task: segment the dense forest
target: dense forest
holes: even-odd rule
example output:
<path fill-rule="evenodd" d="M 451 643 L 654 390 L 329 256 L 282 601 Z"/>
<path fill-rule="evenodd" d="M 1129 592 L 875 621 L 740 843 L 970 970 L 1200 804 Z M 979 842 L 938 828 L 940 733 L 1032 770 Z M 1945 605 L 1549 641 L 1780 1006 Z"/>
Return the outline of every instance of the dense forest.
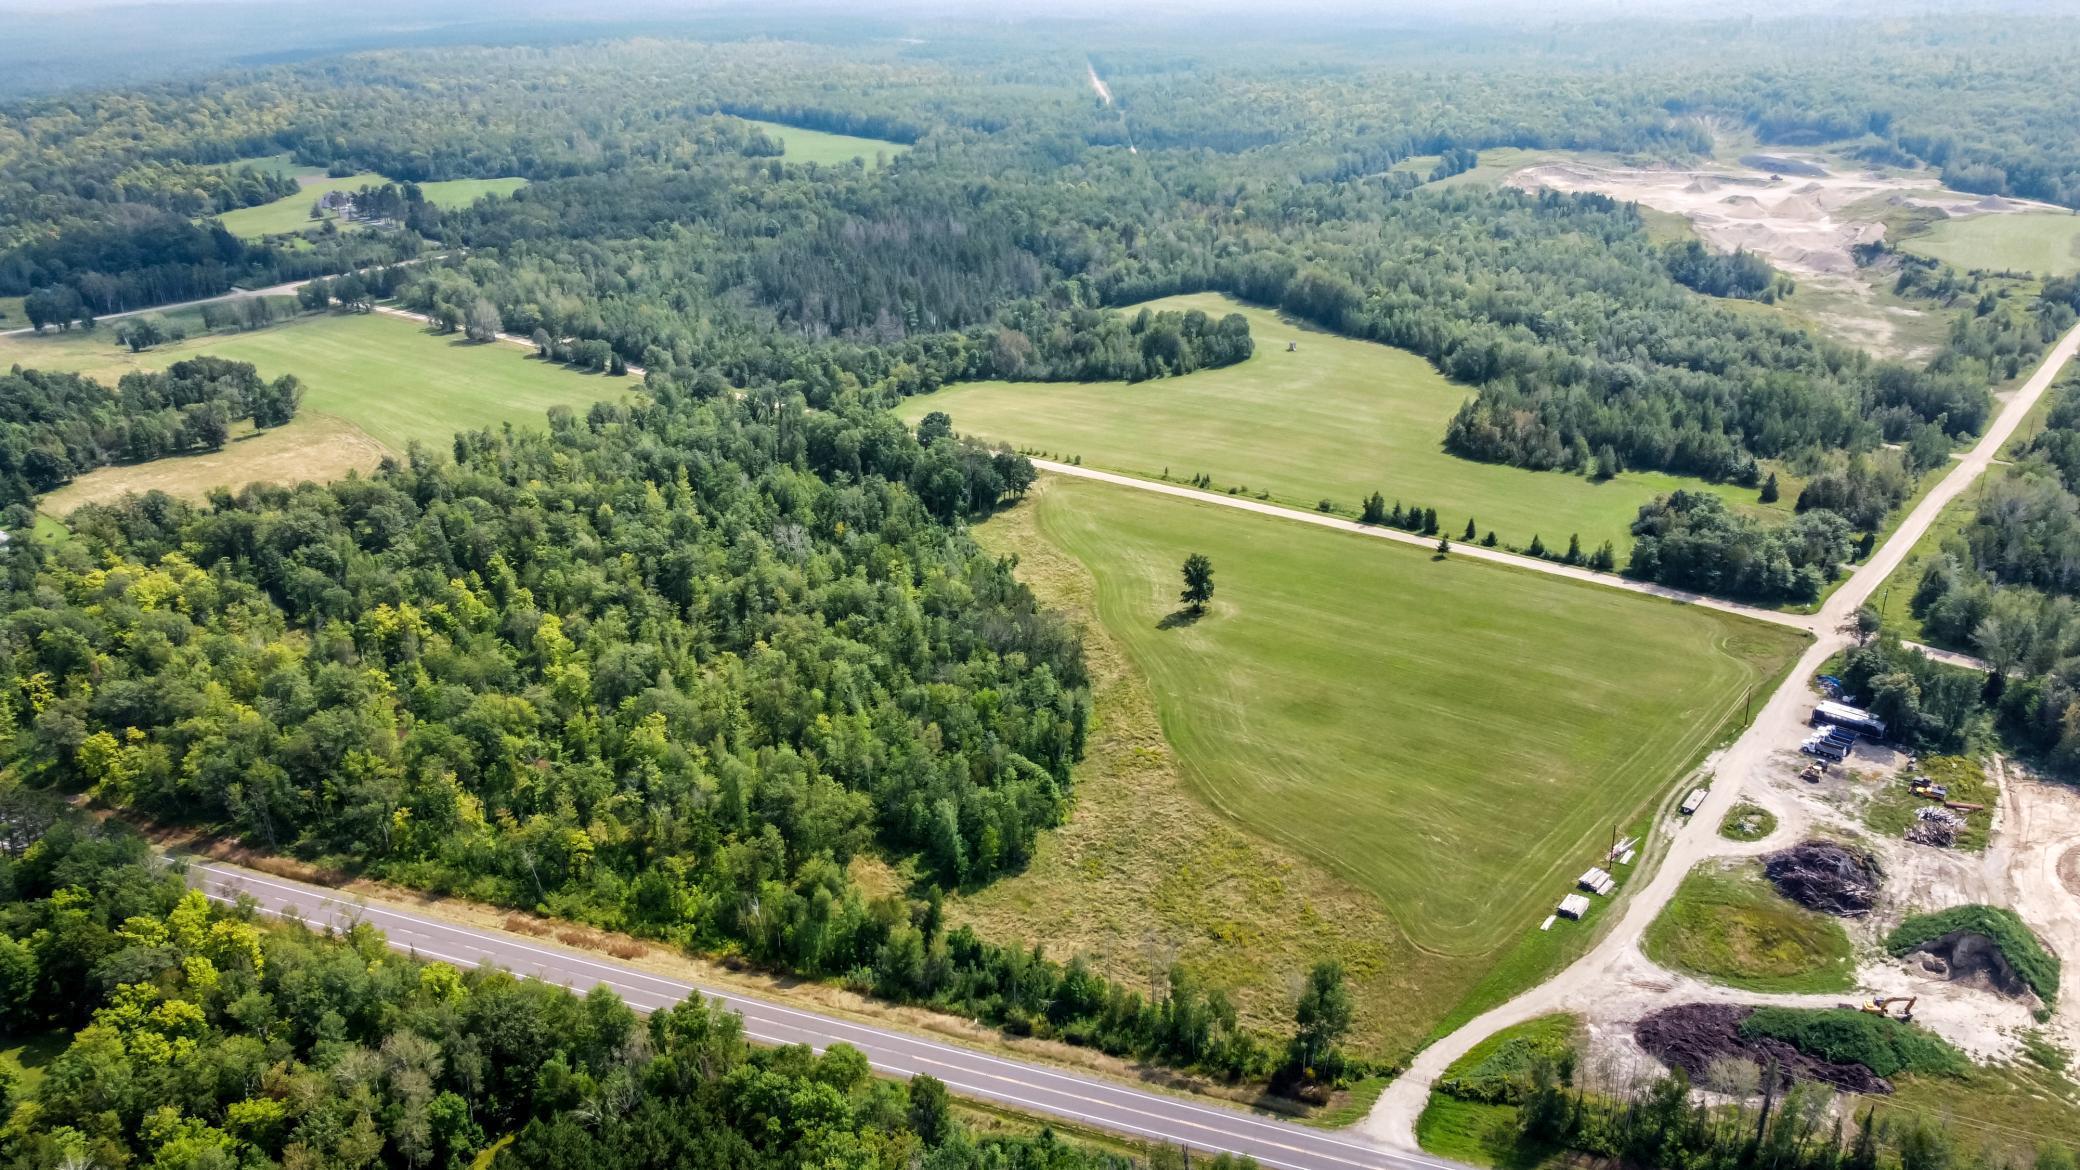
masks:
<path fill-rule="evenodd" d="M 34 1086 L 1 1076 L 0 1158 L 18 1167 L 148 1165 L 170 1170 L 333 1166 L 462 1169 L 503 1138 L 494 1166 L 791 1168 L 807 1165 L 917 1166 L 939 1170 L 1126 1170 L 1129 1160 L 1068 1145 L 1045 1130 L 1034 1137 L 976 1136 L 956 1116 L 944 1086 L 928 1076 L 904 1083 L 877 1078 L 856 1049 L 751 1048 L 736 1016 L 698 998 L 643 1019 L 605 988 L 584 995 L 494 970 L 463 970 L 393 954 L 368 925 L 329 937 L 212 906 L 157 863 L 136 834 L 13 802 L 9 825 L 33 815 L 48 827 L 0 858 L 0 1012 L 12 1035 L 57 1034 L 61 1045 Z M 1183 1165 L 1173 1150 L 1156 1152 L 1154 1166 Z"/>
<path fill-rule="evenodd" d="M 1242 1027 L 1225 997 L 1178 970 L 1160 999 L 1106 982 L 1082 963 L 999 946 L 942 922 L 939 891 L 978 885 L 1025 864 L 1039 831 L 1061 820 L 1090 715 L 1079 641 L 958 526 L 1031 484 L 1030 463 L 926 427 L 915 437 L 885 412 L 851 407 L 809 412 L 795 394 L 707 395 L 697 378 L 653 374 L 646 397 L 551 415 L 548 429 L 459 434 L 451 460 L 420 450 L 367 479 L 217 494 L 203 507 L 154 494 L 74 511 L 65 543 L 26 542 L 11 560 L 0 633 L 8 774 L 167 820 L 229 826 L 250 841 L 420 886 L 560 915 L 974 1016 L 1006 1027 L 1238 1077 L 1334 1081 L 1345 1066 L 1333 1033 L 1284 1050 Z M 919 881 L 905 894 L 869 898 L 847 866 L 869 852 L 913 865 Z"/>

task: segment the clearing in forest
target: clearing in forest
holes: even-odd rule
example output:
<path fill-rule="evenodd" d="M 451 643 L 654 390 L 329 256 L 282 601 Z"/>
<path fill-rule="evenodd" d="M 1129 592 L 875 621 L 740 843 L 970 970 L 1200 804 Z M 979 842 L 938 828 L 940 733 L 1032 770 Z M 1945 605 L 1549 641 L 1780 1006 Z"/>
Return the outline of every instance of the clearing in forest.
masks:
<path fill-rule="evenodd" d="M 1349 535 L 1306 530 L 1269 518 L 1088 481 L 1056 479 L 1032 500 L 1037 538 L 1074 556 L 1093 574 L 1098 620 L 1148 682 L 1162 731 L 1191 790 L 1235 824 L 1371 893 L 1397 935 L 1358 977 L 1386 983 L 1373 1033 L 1404 1053 L 1525 938 L 1584 869 L 1601 859 L 1614 825 L 1633 823 L 1739 716 L 1743 694 L 1777 676 L 1803 645 L 1799 634 L 1725 614 Z M 1179 566 L 1194 551 L 1212 558 L 1217 593 L 1201 619 L 1179 614 Z M 1090 887 L 1055 891 L 1050 898 L 1110 897 L 1103 864 L 1085 870 Z M 1302 919 L 1335 911 L 1294 897 L 1277 912 Z M 1241 947 L 1265 929 L 1243 918 L 1226 926 Z"/>
<path fill-rule="evenodd" d="M 2046 276 L 2062 276 L 2080 272 L 2080 215 L 2062 211 L 2034 211 L 1943 219 L 1898 242 L 1902 250 L 1925 255 L 1958 268 L 2027 273 Z"/>
<path fill-rule="evenodd" d="M 303 316 L 255 332 L 201 335 L 134 355 L 115 341 L 114 329 L 0 338 L 0 365 L 83 372 L 111 385 L 128 369 L 162 369 L 184 358 L 205 354 L 253 363 L 264 378 L 294 373 L 306 386 L 298 419 L 274 432 L 236 440 L 221 452 L 96 470 L 45 498 L 44 507 L 59 514 L 83 501 L 154 488 L 194 497 L 219 484 L 240 485 L 262 479 L 330 479 L 353 467 L 372 468 L 385 452 L 401 454 L 413 440 L 444 450 L 455 431 L 508 422 L 541 426 L 546 410 L 560 404 L 577 408 L 636 389 L 633 380 L 585 374 L 533 358 L 515 346 L 475 344 L 429 333 L 413 322 L 384 314 Z"/>
<path fill-rule="evenodd" d="M 312 217 L 313 204 L 320 196 L 332 191 L 350 191 L 394 181 L 376 172 L 362 172 L 342 177 L 328 176 L 324 168 L 296 166 L 286 154 L 246 160 L 226 166 L 250 165 L 259 170 L 285 174 L 298 180 L 300 192 L 265 204 L 234 210 L 217 216 L 228 232 L 243 239 L 257 239 L 270 235 L 302 232 L 318 226 L 321 221 Z M 484 195 L 508 195 L 526 184 L 525 178 L 504 178 L 433 181 L 418 184 L 427 201 L 444 208 L 465 207 Z"/>
<path fill-rule="evenodd" d="M 830 166 L 847 164 L 857 159 L 873 169 L 881 156 L 891 157 L 911 150 L 910 145 L 881 139 L 825 132 L 754 119 L 743 119 L 783 145 L 783 158 L 790 162 L 813 163 Z"/>
<path fill-rule="evenodd" d="M 1445 379 L 1425 359 L 1404 350 L 1327 333 L 1217 294 L 1192 294 L 1148 302 L 1151 309 L 1241 313 L 1249 320 L 1255 354 L 1237 365 L 1137 383 L 980 382 L 957 385 L 903 402 L 899 412 L 912 423 L 932 410 L 950 413 L 956 430 L 1116 472 L 1185 481 L 1204 473 L 1218 492 L 1237 486 L 1285 505 L 1313 509 L 1324 499 L 1353 516 L 1369 494 L 1438 510 L 1443 532 L 1459 540 L 1469 518 L 1511 547 L 1525 547 L 1535 534 L 1557 552 L 1578 532 L 1585 554 L 1607 539 L 1623 552 L 1640 505 L 1679 487 L 1713 491 L 1738 507 L 1789 517 L 1797 485 L 1787 486 L 1774 508 L 1758 504 L 1755 490 L 1652 472 L 1626 472 L 1609 481 L 1461 459 L 1442 450 L 1446 424 L 1472 392 Z"/>

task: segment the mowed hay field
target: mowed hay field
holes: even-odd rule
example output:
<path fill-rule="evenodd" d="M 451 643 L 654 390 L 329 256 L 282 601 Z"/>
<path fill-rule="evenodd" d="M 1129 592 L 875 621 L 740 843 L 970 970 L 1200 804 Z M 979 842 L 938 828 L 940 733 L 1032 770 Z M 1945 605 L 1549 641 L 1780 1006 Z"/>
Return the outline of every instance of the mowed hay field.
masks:
<path fill-rule="evenodd" d="M 1371 1034 L 1402 1052 L 1459 1002 L 1504 952 L 1526 937 L 1606 843 L 1613 824 L 1632 822 L 1738 717 L 1742 693 L 1779 673 L 1803 645 L 1798 634 L 1726 615 L 1536 574 L 1431 555 L 1403 544 L 1301 528 L 1283 521 L 1103 484 L 1055 478 L 1030 502 L 1037 536 L 1089 568 L 1100 622 L 1147 681 L 1163 734 L 1190 789 L 1233 823 L 1371 895 L 1384 922 L 1399 932 L 1378 958 L 1393 993 L 1372 997 Z M 1164 621 L 1177 610 L 1179 564 L 1192 551 L 1212 558 L 1218 590 L 1207 614 L 1195 622 Z M 1292 901 L 1278 912 L 1292 916 L 1335 911 Z M 1305 969 L 1297 955 L 1270 979 L 1288 979 Z M 1256 926 L 1237 923 L 1238 946 Z"/>
<path fill-rule="evenodd" d="M 1935 222 L 1925 231 L 1900 240 L 1900 249 L 1933 258 L 1961 269 L 2026 272 L 2046 276 L 2062 276 L 2080 272 L 2080 214 L 2034 211 L 1953 217 Z"/>
<path fill-rule="evenodd" d="M 373 467 L 385 451 L 401 454 L 414 439 L 444 451 L 455 431 L 509 422 L 540 426 L 548 408 L 561 404 L 581 409 L 598 399 L 618 397 L 639 387 L 632 379 L 588 375 L 532 358 L 519 346 L 474 344 L 428 333 L 418 323 L 385 314 L 306 316 L 251 333 L 205 335 L 133 355 L 115 341 L 111 327 L 93 333 L 0 338 L 0 365 L 81 371 L 111 384 L 127 369 L 160 369 L 186 357 L 204 353 L 253 363 L 265 378 L 294 373 L 307 387 L 299 417 L 287 427 L 232 443 L 222 453 L 101 469 L 46 497 L 44 507 L 59 514 L 83 501 L 151 487 L 196 496 L 212 487 L 272 479 L 326 479 L 356 467 Z"/>
<path fill-rule="evenodd" d="M 1406 351 L 1325 333 L 1216 294 L 1193 294 L 1150 302 L 1148 308 L 1244 314 L 1250 324 L 1256 352 L 1239 365 L 1135 384 L 979 382 L 957 385 L 904 401 L 899 412 L 912 423 L 932 410 L 948 412 L 959 431 L 1133 475 L 1182 481 L 1205 472 L 1216 490 L 1269 491 L 1274 502 L 1313 510 L 1323 498 L 1354 515 L 1371 492 L 1438 510 L 1444 531 L 1457 540 L 1469 517 L 1508 546 L 1523 547 L 1537 534 L 1549 546 L 1564 549 L 1570 534 L 1579 534 L 1586 552 L 1607 538 L 1623 551 L 1640 504 L 1683 486 L 1717 492 L 1741 508 L 1788 516 L 1798 490 L 1787 484 L 1778 505 L 1764 509 L 1755 491 L 1656 473 L 1627 472 L 1605 483 L 1559 472 L 1540 472 L 1455 458 L 1441 448 L 1446 424 L 1471 391 L 1446 380 L 1423 359 Z"/>
<path fill-rule="evenodd" d="M 790 162 L 841 165 L 859 159 L 872 169 L 881 155 L 891 158 L 912 149 L 909 145 L 886 140 L 811 130 L 762 120 L 743 119 L 761 130 L 769 137 L 782 142 L 784 159 Z"/>

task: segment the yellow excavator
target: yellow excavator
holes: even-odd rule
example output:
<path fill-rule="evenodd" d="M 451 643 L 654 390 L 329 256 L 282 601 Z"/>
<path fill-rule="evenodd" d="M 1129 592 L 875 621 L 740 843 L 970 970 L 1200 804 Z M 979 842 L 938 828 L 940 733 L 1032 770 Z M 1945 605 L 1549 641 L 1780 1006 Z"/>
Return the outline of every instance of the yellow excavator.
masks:
<path fill-rule="evenodd" d="M 1913 1009 L 1919 997 L 1892 997 L 1873 999 L 1861 1005 L 1859 1010 L 1868 1013 L 1904 1021 L 1911 1021 L 1913 1017 Z M 1896 1015 L 1889 1009 L 1895 1004 L 1903 1005 Z"/>

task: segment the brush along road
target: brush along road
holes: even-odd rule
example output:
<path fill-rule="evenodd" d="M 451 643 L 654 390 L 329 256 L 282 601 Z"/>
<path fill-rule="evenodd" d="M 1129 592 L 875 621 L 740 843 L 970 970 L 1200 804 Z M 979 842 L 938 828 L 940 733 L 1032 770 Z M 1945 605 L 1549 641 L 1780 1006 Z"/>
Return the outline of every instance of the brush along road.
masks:
<path fill-rule="evenodd" d="M 1387 1151 L 1336 1134 L 1254 1114 L 1128 1087 L 1093 1076 L 984 1054 L 964 1047 L 651 974 L 624 963 L 508 933 L 467 927 L 394 906 L 343 896 L 322 887 L 199 859 L 188 867 L 188 883 L 219 902 L 248 898 L 269 916 L 299 919 L 315 928 L 342 928 L 362 921 L 384 932 L 392 949 L 465 968 L 490 965 L 582 992 L 607 985 L 634 1009 L 646 1012 L 668 1007 L 699 993 L 742 1015 L 747 1037 L 764 1044 L 851 1045 L 863 1053 L 877 1072 L 894 1076 L 933 1075 L 960 1095 L 995 1103 L 1021 1113 L 1064 1120 L 1149 1141 L 1185 1146 L 1194 1152 L 1248 1155 L 1272 1170 L 1465 1170 L 1459 1164 L 1424 1155 Z"/>

